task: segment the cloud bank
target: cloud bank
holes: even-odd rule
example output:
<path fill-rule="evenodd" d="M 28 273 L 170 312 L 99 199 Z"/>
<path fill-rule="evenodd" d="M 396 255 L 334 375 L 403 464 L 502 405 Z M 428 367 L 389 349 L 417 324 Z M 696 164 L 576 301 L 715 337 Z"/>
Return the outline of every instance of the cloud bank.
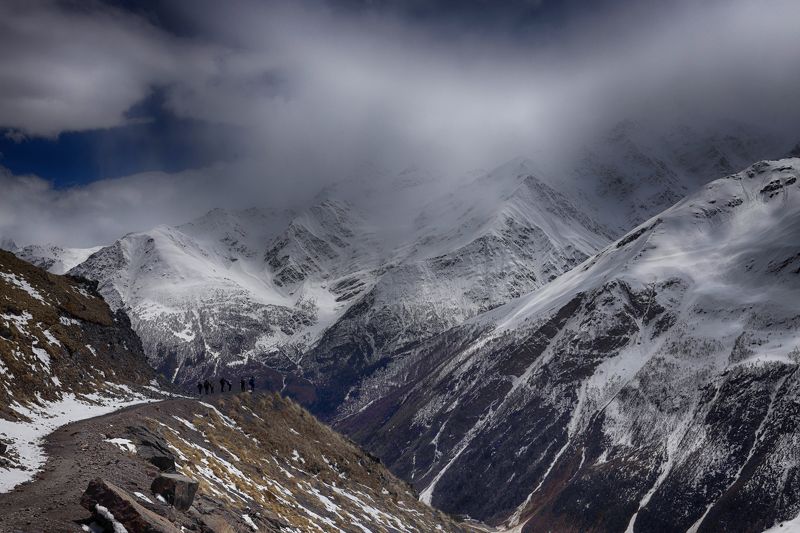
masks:
<path fill-rule="evenodd" d="M 448 16 L 446 5 L 437 16 L 421 19 L 403 10 L 368 8 L 352 3 L 177 0 L 162 12 L 128 11 L 103 3 L 33 1 L 4 2 L 0 7 L 0 126 L 19 136 L 56 136 L 59 132 L 116 127 L 133 121 L 128 111 L 157 88 L 164 93 L 164 107 L 174 115 L 222 125 L 226 143 L 234 130 L 241 160 L 177 174 L 150 173 L 63 190 L 34 177 L 0 176 L 0 234 L 25 242 L 52 240 L 70 245 L 108 242 L 127 231 L 178 221 L 209 208 L 298 202 L 323 186 L 353 175 L 367 161 L 392 170 L 414 165 L 443 169 L 455 177 L 474 167 L 491 167 L 513 157 L 577 144 L 627 117 L 658 124 L 684 120 L 701 126 L 740 121 L 790 137 L 800 116 L 800 40 L 795 36 L 800 4 L 792 0 L 714 0 L 706 2 L 570 2 L 570 12 L 556 19 L 539 1 L 526 8 L 530 26 L 494 24 L 489 27 Z"/>

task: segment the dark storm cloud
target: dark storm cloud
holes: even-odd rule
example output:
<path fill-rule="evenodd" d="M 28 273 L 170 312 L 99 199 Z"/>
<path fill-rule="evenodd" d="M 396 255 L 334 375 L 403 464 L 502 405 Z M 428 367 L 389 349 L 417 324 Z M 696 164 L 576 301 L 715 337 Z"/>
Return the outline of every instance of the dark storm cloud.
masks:
<path fill-rule="evenodd" d="M 20 206 L 50 202 L 60 221 L 74 220 L 72 233 L 108 242 L 125 228 L 142 229 L 156 222 L 174 220 L 176 212 L 162 198 L 181 198 L 180 214 L 256 199 L 272 204 L 298 200 L 327 183 L 352 175 L 367 160 L 392 169 L 413 164 L 443 168 L 456 175 L 466 168 L 493 165 L 540 148 L 573 144 L 625 117 L 657 122 L 682 119 L 709 124 L 735 119 L 778 130 L 791 130 L 800 115 L 796 97 L 800 88 L 800 40 L 795 37 L 800 4 L 793 0 L 728 0 L 652 2 L 443 2 L 270 2 L 251 0 L 212 1 L 55 3 L 38 0 L 0 4 L 0 127 L 12 128 L 13 135 L 55 135 L 64 131 L 117 127 L 140 119 L 132 110 L 155 87 L 163 88 L 163 107 L 178 118 L 219 125 L 219 140 L 235 144 L 242 158 L 233 163 L 173 174 L 153 173 L 90 185 L 102 189 L 102 201 L 124 215 L 104 233 L 85 230 L 92 214 L 80 206 L 88 188 L 58 191 L 34 178 L 0 178 L 16 185 L 0 198 L 0 231 L 20 241 L 69 238 L 26 216 Z M 140 204 L 128 202 L 139 193 Z M 105 209 L 95 201 L 90 209 Z"/>

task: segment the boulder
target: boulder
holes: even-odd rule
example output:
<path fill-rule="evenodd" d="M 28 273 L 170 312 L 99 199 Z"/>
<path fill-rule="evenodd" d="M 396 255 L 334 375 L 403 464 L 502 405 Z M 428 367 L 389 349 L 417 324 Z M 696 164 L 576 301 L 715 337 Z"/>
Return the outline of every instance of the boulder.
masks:
<path fill-rule="evenodd" d="M 165 454 L 158 449 L 147 445 L 137 446 L 137 454 L 158 468 L 161 472 L 175 472 L 176 468 L 175 457 L 171 454 Z"/>
<path fill-rule="evenodd" d="M 1 441 L 0 442 L 0 456 L 2 456 L 6 454 L 7 450 L 7 445 L 5 442 Z"/>
<path fill-rule="evenodd" d="M 114 526 L 114 522 L 121 524 L 128 532 L 155 533 L 180 533 L 180 530 L 167 520 L 143 507 L 122 489 L 111 483 L 98 478 L 90 482 L 81 499 L 81 506 L 93 512 L 98 522 L 108 525 L 111 530 L 117 530 Z"/>
<path fill-rule="evenodd" d="M 155 494 L 160 495 L 169 503 L 179 510 L 187 510 L 191 505 L 199 485 L 198 482 L 186 476 L 172 473 L 165 473 L 158 476 L 154 479 L 151 485 L 151 491 Z"/>
<path fill-rule="evenodd" d="M 151 430 L 145 427 L 135 426 L 128 426 L 127 431 L 132 438 L 138 443 L 137 448 L 137 454 L 158 468 L 163 472 L 175 472 L 176 468 L 176 464 L 175 457 L 165 439 Z"/>

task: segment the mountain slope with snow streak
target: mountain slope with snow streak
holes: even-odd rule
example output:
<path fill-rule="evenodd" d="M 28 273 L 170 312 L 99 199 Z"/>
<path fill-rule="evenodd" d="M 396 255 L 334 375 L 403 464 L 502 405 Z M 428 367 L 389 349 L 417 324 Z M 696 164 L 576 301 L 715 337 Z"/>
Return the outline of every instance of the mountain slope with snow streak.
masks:
<path fill-rule="evenodd" d="M 336 423 L 421 490 L 423 499 L 446 511 L 529 531 L 761 531 L 800 512 L 798 396 L 800 269 L 800 159 L 757 163 L 743 172 L 716 181 L 642 225 L 568 273 L 541 288 L 406 351 L 403 356 L 361 386 L 375 394 L 344 405 Z"/>
<path fill-rule="evenodd" d="M 374 284 L 322 337 L 305 357 L 306 367 L 320 390 L 320 398 L 316 405 L 318 412 L 328 413 L 346 398 L 368 396 L 369 392 L 360 389 L 358 384 L 388 363 L 405 347 L 422 341 L 483 312 L 503 304 L 549 282 L 581 262 L 610 240 L 608 233 L 574 206 L 568 198 L 542 182 L 527 169 L 516 165 L 507 165 L 473 183 L 467 189 L 429 204 L 417 220 L 419 231 L 412 245 L 401 248 L 403 256 L 383 266 Z"/>

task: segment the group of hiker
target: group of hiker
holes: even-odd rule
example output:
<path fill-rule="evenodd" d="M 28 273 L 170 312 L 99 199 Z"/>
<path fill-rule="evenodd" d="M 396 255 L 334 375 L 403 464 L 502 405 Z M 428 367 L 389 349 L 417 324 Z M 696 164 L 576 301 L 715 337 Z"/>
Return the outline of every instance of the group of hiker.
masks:
<path fill-rule="evenodd" d="M 204 391 L 206 395 L 214 393 L 215 389 L 214 383 L 206 378 L 206 380 L 197 384 L 198 394 L 202 396 Z M 243 376 L 240 381 L 240 386 L 241 392 L 247 392 L 247 384 L 252 393 L 255 389 L 255 381 L 252 375 L 247 382 Z M 228 391 L 232 391 L 232 383 L 228 380 L 224 378 L 220 378 L 219 382 L 220 386 L 220 392 L 225 392 L 227 386 Z"/>

